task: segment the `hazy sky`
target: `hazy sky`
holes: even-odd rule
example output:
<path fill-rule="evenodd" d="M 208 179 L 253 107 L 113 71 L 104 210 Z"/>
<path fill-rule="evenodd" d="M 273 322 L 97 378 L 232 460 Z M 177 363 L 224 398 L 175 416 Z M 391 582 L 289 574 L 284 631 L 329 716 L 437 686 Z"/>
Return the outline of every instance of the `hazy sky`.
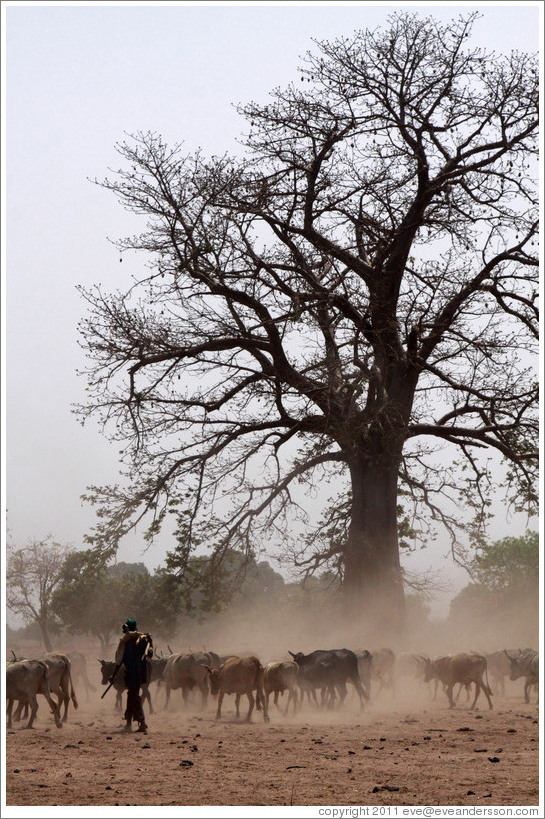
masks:
<path fill-rule="evenodd" d="M 232 105 L 253 100 L 264 102 L 270 89 L 297 79 L 299 56 L 312 47 L 311 38 L 331 38 L 384 23 L 389 13 L 402 7 L 445 20 L 479 8 L 483 15 L 475 26 L 473 42 L 498 51 L 538 51 L 539 3 L 490 4 L 320 4 L 309 2 L 300 5 L 152 4 L 31 6 L 3 3 L 5 83 L 3 102 L 6 215 L 3 228 L 6 266 L 4 339 L 6 387 L 5 401 L 7 526 L 18 545 L 50 533 L 57 539 L 79 545 L 95 516 L 79 499 L 87 485 L 115 482 L 118 472 L 117 449 L 91 425 L 81 428 L 70 407 L 84 399 L 84 379 L 75 372 L 85 364 L 77 336 L 77 322 L 86 312 L 75 286 L 101 282 L 112 290 L 144 261 L 143 257 L 120 266 L 118 253 L 108 239 L 138 231 L 138 221 L 124 212 L 111 194 L 88 181 L 118 165 L 114 144 L 133 131 L 157 130 L 169 141 L 184 141 L 188 151 L 201 145 L 205 153 L 231 152 L 244 125 Z M 152 568 L 159 564 L 169 544 L 163 542 L 144 555 L 138 537 L 129 539 L 118 555 L 122 560 L 143 560 Z M 442 547 L 415 556 L 413 566 L 449 568 Z M 507 524 L 500 515 L 493 531 L 496 537 L 524 531 L 524 521 Z M 457 587 L 466 583 L 465 573 L 451 571 Z"/>

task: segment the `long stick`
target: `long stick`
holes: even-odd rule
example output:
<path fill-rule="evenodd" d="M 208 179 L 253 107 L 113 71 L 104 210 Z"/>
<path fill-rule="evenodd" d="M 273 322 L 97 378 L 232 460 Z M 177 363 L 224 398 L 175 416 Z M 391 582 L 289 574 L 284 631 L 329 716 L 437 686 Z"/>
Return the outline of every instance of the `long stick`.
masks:
<path fill-rule="evenodd" d="M 115 680 L 115 678 L 109 685 L 106 689 L 101 696 L 101 699 L 105 698 L 104 697 L 108 692 L 114 684 Z"/>

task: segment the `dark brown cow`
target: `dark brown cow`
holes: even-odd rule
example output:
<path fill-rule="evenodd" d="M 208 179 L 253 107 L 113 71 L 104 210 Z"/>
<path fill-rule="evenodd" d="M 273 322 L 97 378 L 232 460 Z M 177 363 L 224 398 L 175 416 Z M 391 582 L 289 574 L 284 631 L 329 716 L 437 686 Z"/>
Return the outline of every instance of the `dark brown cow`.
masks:
<path fill-rule="evenodd" d="M 245 694 L 249 701 L 249 708 L 245 721 L 250 722 L 255 703 L 258 710 L 263 709 L 264 722 L 269 722 L 268 710 L 264 694 L 264 669 L 257 657 L 250 656 L 244 658 L 232 657 L 217 669 L 207 668 L 210 678 L 212 695 L 218 695 L 218 702 L 216 720 L 221 718 L 221 709 L 223 698 L 226 694 L 235 694 L 236 717 L 240 717 L 239 705 L 241 696 Z M 256 699 L 253 693 L 256 689 Z"/>
<path fill-rule="evenodd" d="M 482 688 L 487 698 L 490 710 L 493 706 L 490 696 L 492 692 L 488 684 L 487 667 L 486 657 L 475 653 L 461 653 L 432 659 L 422 657 L 425 669 L 424 678 L 425 683 L 436 678 L 446 687 L 446 693 L 449 700 L 450 708 L 456 707 L 453 697 L 453 688 L 457 683 L 467 687 L 473 682 L 476 687 L 475 698 L 469 710 L 473 710 Z M 487 677 L 487 683 L 482 678 L 485 673 Z"/>

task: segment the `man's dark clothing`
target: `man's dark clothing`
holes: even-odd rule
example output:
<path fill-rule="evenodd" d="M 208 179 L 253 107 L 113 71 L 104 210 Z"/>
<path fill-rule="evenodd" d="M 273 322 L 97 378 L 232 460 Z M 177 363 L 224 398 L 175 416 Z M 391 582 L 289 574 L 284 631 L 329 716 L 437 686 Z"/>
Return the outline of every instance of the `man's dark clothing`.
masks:
<path fill-rule="evenodd" d="M 129 632 L 127 636 L 129 639 L 124 640 L 124 647 L 121 661 L 125 670 L 125 681 L 128 688 L 138 688 L 147 681 L 147 676 L 146 653 L 148 649 L 148 643 L 145 636 L 140 636 L 138 632 L 133 633 Z"/>
<path fill-rule="evenodd" d="M 127 693 L 127 704 L 124 716 L 125 719 L 129 725 L 134 720 L 140 723 L 144 723 L 145 720 L 139 688 L 128 688 Z"/>
<path fill-rule="evenodd" d="M 115 661 L 117 665 L 123 665 L 127 689 L 127 707 L 124 715 L 129 726 L 133 719 L 145 726 L 145 721 L 140 694 L 140 686 L 147 681 L 147 668 L 146 657 L 151 648 L 150 641 L 146 635 L 138 632 L 127 632 L 121 639 L 116 652 Z"/>

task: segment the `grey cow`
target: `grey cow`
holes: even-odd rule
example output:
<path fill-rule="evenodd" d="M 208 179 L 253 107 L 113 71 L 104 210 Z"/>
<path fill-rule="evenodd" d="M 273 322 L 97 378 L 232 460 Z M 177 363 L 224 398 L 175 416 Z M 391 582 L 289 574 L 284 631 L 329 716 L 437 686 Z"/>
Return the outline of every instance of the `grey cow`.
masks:
<path fill-rule="evenodd" d="M 535 650 L 531 649 L 519 650 L 519 654 L 513 656 L 505 650 L 505 653 L 510 662 L 510 679 L 513 681 L 521 677 L 525 677 L 524 694 L 525 703 L 529 703 L 529 688 L 534 685 L 537 686 L 539 682 L 539 655 Z"/>
<path fill-rule="evenodd" d="M 58 728 L 62 728 L 62 723 L 59 717 L 59 708 L 52 698 L 49 683 L 49 672 L 47 664 L 40 660 L 20 660 L 9 664 L 6 673 L 7 728 L 11 728 L 13 704 L 16 700 L 19 704 L 18 711 L 25 705 L 30 705 L 30 717 L 26 728 L 32 728 L 38 709 L 37 694 L 44 695 L 51 709 L 55 723 Z"/>

